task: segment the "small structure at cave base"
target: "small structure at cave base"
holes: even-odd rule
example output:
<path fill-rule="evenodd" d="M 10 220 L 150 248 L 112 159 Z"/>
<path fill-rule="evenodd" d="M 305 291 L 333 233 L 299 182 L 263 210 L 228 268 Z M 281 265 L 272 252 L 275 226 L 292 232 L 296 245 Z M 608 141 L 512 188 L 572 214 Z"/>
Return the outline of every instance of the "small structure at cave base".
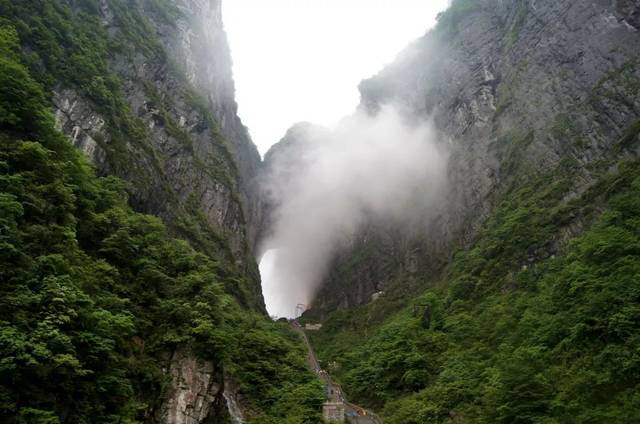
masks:
<path fill-rule="evenodd" d="M 371 297 L 371 301 L 374 302 L 378 300 L 379 298 L 385 294 L 384 291 L 379 291 L 377 292 L 372 294 Z"/>
<path fill-rule="evenodd" d="M 317 331 L 321 329 L 322 328 L 322 324 L 320 323 L 314 324 L 309 323 L 305 324 L 305 330 L 308 331 Z"/>
<path fill-rule="evenodd" d="M 325 402 L 323 405 L 323 417 L 326 422 L 331 423 L 345 423 L 345 406 L 343 402 Z"/>

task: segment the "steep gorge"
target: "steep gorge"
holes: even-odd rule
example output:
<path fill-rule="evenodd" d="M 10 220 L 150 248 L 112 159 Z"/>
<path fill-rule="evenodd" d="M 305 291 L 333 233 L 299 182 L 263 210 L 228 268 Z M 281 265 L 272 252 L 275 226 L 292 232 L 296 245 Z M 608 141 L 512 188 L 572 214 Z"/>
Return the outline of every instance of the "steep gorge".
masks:
<path fill-rule="evenodd" d="M 318 422 L 322 387 L 305 367 L 302 343 L 285 325 L 267 319 L 255 259 L 273 232 L 279 208 L 262 182 L 273 171 L 292 181 L 305 170 L 306 133 L 314 130 L 322 144 L 325 130 L 299 124 L 261 160 L 236 112 L 230 54 L 222 24 L 220 0 L 51 0 L 20 2 L 0 0 L 0 189 L 1 295 L 0 303 L 0 419 L 7 422 L 53 423 L 72 422 L 229 423 L 229 410 L 253 423 Z M 448 151 L 446 194 L 412 219 L 388 219 L 386 206 L 353 220 L 346 242 L 330 248 L 321 283 L 303 320 L 325 325 L 310 337 L 322 360 L 358 402 L 380 411 L 389 423 L 462 422 L 633 422 L 639 420 L 637 345 L 640 323 L 637 312 L 640 121 L 640 6 L 632 0 L 556 2 L 548 0 L 454 0 L 432 31 L 410 45 L 395 62 L 361 85 L 360 116 L 375 117 L 390 103 L 410 122 L 432 122 L 435 140 Z M 431 195 L 426 186 L 414 193 L 419 203 Z M 70 147 L 69 141 L 91 161 L 91 166 Z"/>

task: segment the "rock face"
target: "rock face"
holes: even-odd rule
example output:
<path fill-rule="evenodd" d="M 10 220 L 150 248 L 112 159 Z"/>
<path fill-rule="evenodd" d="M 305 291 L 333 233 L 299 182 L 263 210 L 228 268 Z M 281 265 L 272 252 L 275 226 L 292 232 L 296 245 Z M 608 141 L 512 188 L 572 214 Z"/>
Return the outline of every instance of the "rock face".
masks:
<path fill-rule="evenodd" d="M 575 171 L 574 186 L 566 193 L 567 199 L 593 184 L 592 171 L 597 164 L 609 159 L 637 156 L 638 150 L 625 134 L 640 117 L 640 27 L 638 23 L 640 4 L 636 1 L 614 1 L 610 0 L 562 2 L 547 0 L 455 0 L 451 10 L 441 15 L 437 28 L 413 43 L 389 66 L 374 77 L 361 83 L 361 107 L 374 114 L 386 103 L 399 104 L 418 116 L 431 118 L 452 152 L 448 170 L 449 188 L 447 197 L 434 216 L 409 229 L 383 222 L 368 221 L 347 248 L 337 254 L 314 308 L 320 314 L 369 302 L 373 293 L 387 290 L 397 282 L 406 290 L 421 287 L 440 272 L 455 250 L 471 245 L 476 239 L 480 228 L 507 192 L 526 183 L 531 176 L 553 170 L 561 164 L 571 163 Z M 568 223 L 566 232 L 555 236 L 558 244 L 583 227 L 577 218 Z"/>
<path fill-rule="evenodd" d="M 185 0 L 172 3 L 174 18 L 168 19 L 145 2 L 135 2 L 132 6 L 148 23 L 154 51 L 150 52 L 132 43 L 135 50 L 114 54 L 109 60 L 110 69 L 122 84 L 122 94 L 128 110 L 128 131 L 123 131 L 121 124 L 100 113 L 100 109 L 77 92 L 64 86 L 55 89 L 53 98 L 58 125 L 95 165 L 99 173 L 117 175 L 130 183 L 131 203 L 140 211 L 160 216 L 176 234 L 194 241 L 190 232 L 195 226 L 215 239 L 220 253 L 230 252 L 229 258 L 254 278 L 254 298 L 248 302 L 263 308 L 252 252 L 254 237 L 250 223 L 255 213 L 252 201 L 251 183 L 260 164 L 260 157 L 237 113 L 229 49 L 222 22 L 220 0 Z M 109 35 L 115 38 L 122 36 L 120 22 L 111 2 L 101 1 L 102 21 Z"/>
<path fill-rule="evenodd" d="M 93 111 L 92 105 L 76 93 L 74 90 L 67 89 L 53 92 L 53 101 L 56 111 L 55 117 L 58 129 L 67 134 L 74 145 L 84 152 L 87 157 L 94 163 L 101 164 L 106 162 L 106 153 L 96 140 L 96 138 L 102 136 L 105 125 L 105 119 L 97 113 Z"/>
<path fill-rule="evenodd" d="M 199 424 L 204 423 L 213 424 L 219 422 L 217 418 L 222 415 L 225 404 L 223 397 L 223 391 L 224 383 L 221 372 L 212 363 L 198 360 L 192 354 L 184 352 L 177 352 L 172 359 L 169 373 L 171 377 L 172 385 L 171 392 L 168 397 L 168 401 L 162 406 L 157 422 L 165 424 Z"/>
<path fill-rule="evenodd" d="M 243 424 L 245 421 L 241 398 L 237 384 L 224 375 L 222 367 L 211 362 L 198 359 L 193 353 L 185 349 L 177 351 L 173 354 L 167 372 L 170 378 L 171 386 L 166 400 L 158 411 L 147 422 L 154 424 L 213 424 L 231 422 L 235 424 Z"/>
<path fill-rule="evenodd" d="M 225 377 L 225 389 L 223 394 L 228 414 L 234 424 L 244 424 L 246 421 L 245 416 L 246 414 L 241 405 L 243 400 L 241 395 L 239 394 L 240 390 L 238 385 L 233 381 Z"/>
<path fill-rule="evenodd" d="M 115 117 L 75 89 L 61 86 L 55 88 L 52 99 L 58 127 L 69 137 L 70 141 L 85 153 L 101 175 L 116 175 L 128 183 L 131 205 L 139 211 L 159 216 L 176 235 L 186 238 L 203 251 L 230 263 L 237 275 L 248 281 L 249 295 L 238 294 L 244 306 L 265 311 L 253 251 L 255 232 L 251 224 L 257 215 L 254 179 L 260 165 L 260 157 L 237 113 L 229 49 L 222 21 L 220 0 L 180 0 L 166 3 L 165 15 L 154 2 L 132 1 L 130 7 L 146 26 L 149 46 L 129 40 L 120 20 L 123 14 L 116 2 L 101 0 L 99 10 L 106 33 L 115 40 L 125 39 L 129 50 L 116 51 L 108 60 L 110 70 L 121 84 L 124 115 Z M 227 415 L 222 368 L 201 360 L 186 350 L 173 353 L 168 368 L 172 384 L 165 402 L 148 422 L 161 424 L 214 424 Z M 242 414 L 235 403 L 234 415 Z"/>
<path fill-rule="evenodd" d="M 248 242 L 251 247 L 255 242 L 255 226 L 251 224 L 259 215 L 257 207 L 254 181 L 261 164 L 261 158 L 246 129 L 237 114 L 237 104 L 235 100 L 235 87 L 232 72 L 232 61 L 226 34 L 223 28 L 221 0 L 181 0 L 176 3 L 186 18 L 178 22 L 178 34 L 170 29 L 162 32 L 162 38 L 170 55 L 182 68 L 188 81 L 195 89 L 206 97 L 208 109 L 213 115 L 223 136 L 229 143 L 237 169 L 239 189 L 243 204 Z"/>

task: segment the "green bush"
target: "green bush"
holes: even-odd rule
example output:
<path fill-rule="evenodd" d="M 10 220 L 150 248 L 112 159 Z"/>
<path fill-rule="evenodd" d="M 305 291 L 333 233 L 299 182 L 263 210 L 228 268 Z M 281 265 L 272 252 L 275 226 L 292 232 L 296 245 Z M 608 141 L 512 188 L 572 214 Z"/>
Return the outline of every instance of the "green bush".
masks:
<path fill-rule="evenodd" d="M 616 175 L 604 179 L 584 196 L 590 200 L 604 193 L 607 207 L 593 226 L 570 244 L 561 256 L 537 258 L 525 268 L 518 264 L 546 241 L 554 228 L 554 208 L 531 209 L 528 205 L 554 204 L 529 193 L 502 205 L 487 225 L 475 247 L 455 257 L 445 283 L 432 289 L 415 301 L 416 305 L 430 304 L 431 322 L 427 327 L 415 308 L 401 311 L 361 344 L 331 359 L 339 361 L 339 375 L 347 393 L 357 401 L 380 409 L 387 423 L 424 423 L 453 422 L 458 419 L 476 423 L 526 423 L 559 422 L 567 423 L 634 422 L 640 419 L 640 362 L 637 351 L 640 335 L 640 165 L 635 162 L 621 165 Z M 557 210 L 574 213 L 576 205 L 589 200 L 576 201 Z M 538 191 L 547 196 L 555 196 L 553 189 Z"/>

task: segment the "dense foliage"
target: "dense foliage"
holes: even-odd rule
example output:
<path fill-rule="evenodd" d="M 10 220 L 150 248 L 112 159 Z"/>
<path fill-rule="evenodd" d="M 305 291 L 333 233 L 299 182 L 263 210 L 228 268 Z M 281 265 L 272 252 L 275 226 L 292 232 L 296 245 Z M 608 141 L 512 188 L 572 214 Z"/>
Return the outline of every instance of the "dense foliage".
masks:
<path fill-rule="evenodd" d="M 152 200 L 166 205 L 163 216 L 172 234 L 188 239 L 197 249 L 232 256 L 223 229 L 214 227 L 204 216 L 198 202 L 181 202 L 163 166 L 163 159 L 147 128 L 127 100 L 124 87 L 134 82 L 122 79 L 123 68 L 142 59 L 149 65 L 166 69 L 167 77 L 182 81 L 172 88 L 181 94 L 192 109 L 202 116 L 204 126 L 211 129 L 211 140 L 216 150 L 215 155 L 195 155 L 187 133 L 176 125 L 164 110 L 168 101 L 165 91 L 159 94 L 151 81 L 143 81 L 148 85 L 150 98 L 163 114 L 168 135 L 184 143 L 184 147 L 193 157 L 195 169 L 228 188 L 236 202 L 238 198 L 235 163 L 229 151 L 228 143 L 219 133 L 217 123 L 203 100 L 184 79 L 182 73 L 172 62 L 163 48 L 156 27 L 172 28 L 180 14 L 175 4 L 166 0 L 110 0 L 102 8 L 99 0 L 58 0 L 24 1 L 0 0 L 0 24 L 14 26 L 19 38 L 21 60 L 36 81 L 43 85 L 46 92 L 70 89 L 91 107 L 105 122 L 100 133 L 91 135 L 101 151 L 105 152 L 103 168 L 127 181 L 129 192 L 133 193 L 132 202 L 146 210 L 151 209 L 157 214 L 157 208 L 148 208 Z M 258 278 L 253 278 L 248 285 L 235 287 L 237 296 L 247 305 L 257 306 L 255 286 Z M 257 268 L 243 271 L 257 276 Z M 150 199 L 150 191 L 156 198 Z"/>
<path fill-rule="evenodd" d="M 317 422 L 322 390 L 312 374 L 306 369 L 302 344 L 289 330 L 257 313 L 242 309 L 224 288 L 240 278 L 225 261 L 198 253 L 186 242 L 171 238 L 159 219 L 133 212 L 128 205 L 122 182 L 114 178 L 97 178 L 88 164 L 55 127 L 42 86 L 34 80 L 20 58 L 17 32 L 10 26 L 0 26 L 0 421 L 11 423 L 132 423 L 147 420 L 158 408 L 170 381 L 165 371 L 172 351 L 195 351 L 199 357 L 221 367 L 237 381 L 255 415 L 255 422 Z"/>
<path fill-rule="evenodd" d="M 113 52 L 125 50 L 127 44 L 124 35 L 112 40 L 108 35 L 97 12 L 99 8 L 98 2 L 90 0 L 69 3 L 60 1 L 16 2 L 8 0 L 0 0 L 0 16 L 4 23 L 15 27 L 21 45 L 26 47 L 22 53 L 22 58 L 34 78 L 48 89 L 61 85 L 75 88 L 94 103 L 96 109 L 108 118 L 109 131 L 115 140 L 103 147 L 123 160 L 113 162 L 117 166 L 127 166 L 121 151 L 124 141 L 144 140 L 144 129 L 131 117 L 122 94 L 121 82 L 109 69 L 108 60 Z M 161 54 L 154 42 L 151 30 L 146 37 L 142 35 L 146 27 L 129 8 L 117 1 L 112 4 L 122 29 L 137 28 L 138 36 L 146 50 Z M 72 3 L 77 8 L 71 9 Z M 126 25 L 130 20 L 132 25 Z"/>
<path fill-rule="evenodd" d="M 332 337 L 319 335 L 315 338 L 326 345 L 319 352 L 325 361 L 337 361 L 340 366 L 338 373 L 348 392 L 358 401 L 381 408 L 388 423 L 466 422 L 491 423 L 569 423 L 640 422 L 640 357 L 637 352 L 640 334 L 640 164 L 626 163 L 579 198 L 567 203 L 557 202 L 563 192 L 563 179 L 556 176 L 545 185 L 535 184 L 510 194 L 487 225 L 475 247 L 457 256 L 443 283 L 430 290 L 376 331 L 370 339 L 332 355 Z M 562 255 L 543 255 L 554 247 L 547 245 L 551 233 L 562 227 L 562 217 L 581 213 L 595 215 L 594 206 L 603 201 L 607 208 L 590 230 L 570 243 Z M 326 326 L 333 328 L 336 324 L 356 340 L 362 330 L 356 320 L 362 316 L 336 315 Z M 347 336 L 337 338 L 339 344 Z"/>

